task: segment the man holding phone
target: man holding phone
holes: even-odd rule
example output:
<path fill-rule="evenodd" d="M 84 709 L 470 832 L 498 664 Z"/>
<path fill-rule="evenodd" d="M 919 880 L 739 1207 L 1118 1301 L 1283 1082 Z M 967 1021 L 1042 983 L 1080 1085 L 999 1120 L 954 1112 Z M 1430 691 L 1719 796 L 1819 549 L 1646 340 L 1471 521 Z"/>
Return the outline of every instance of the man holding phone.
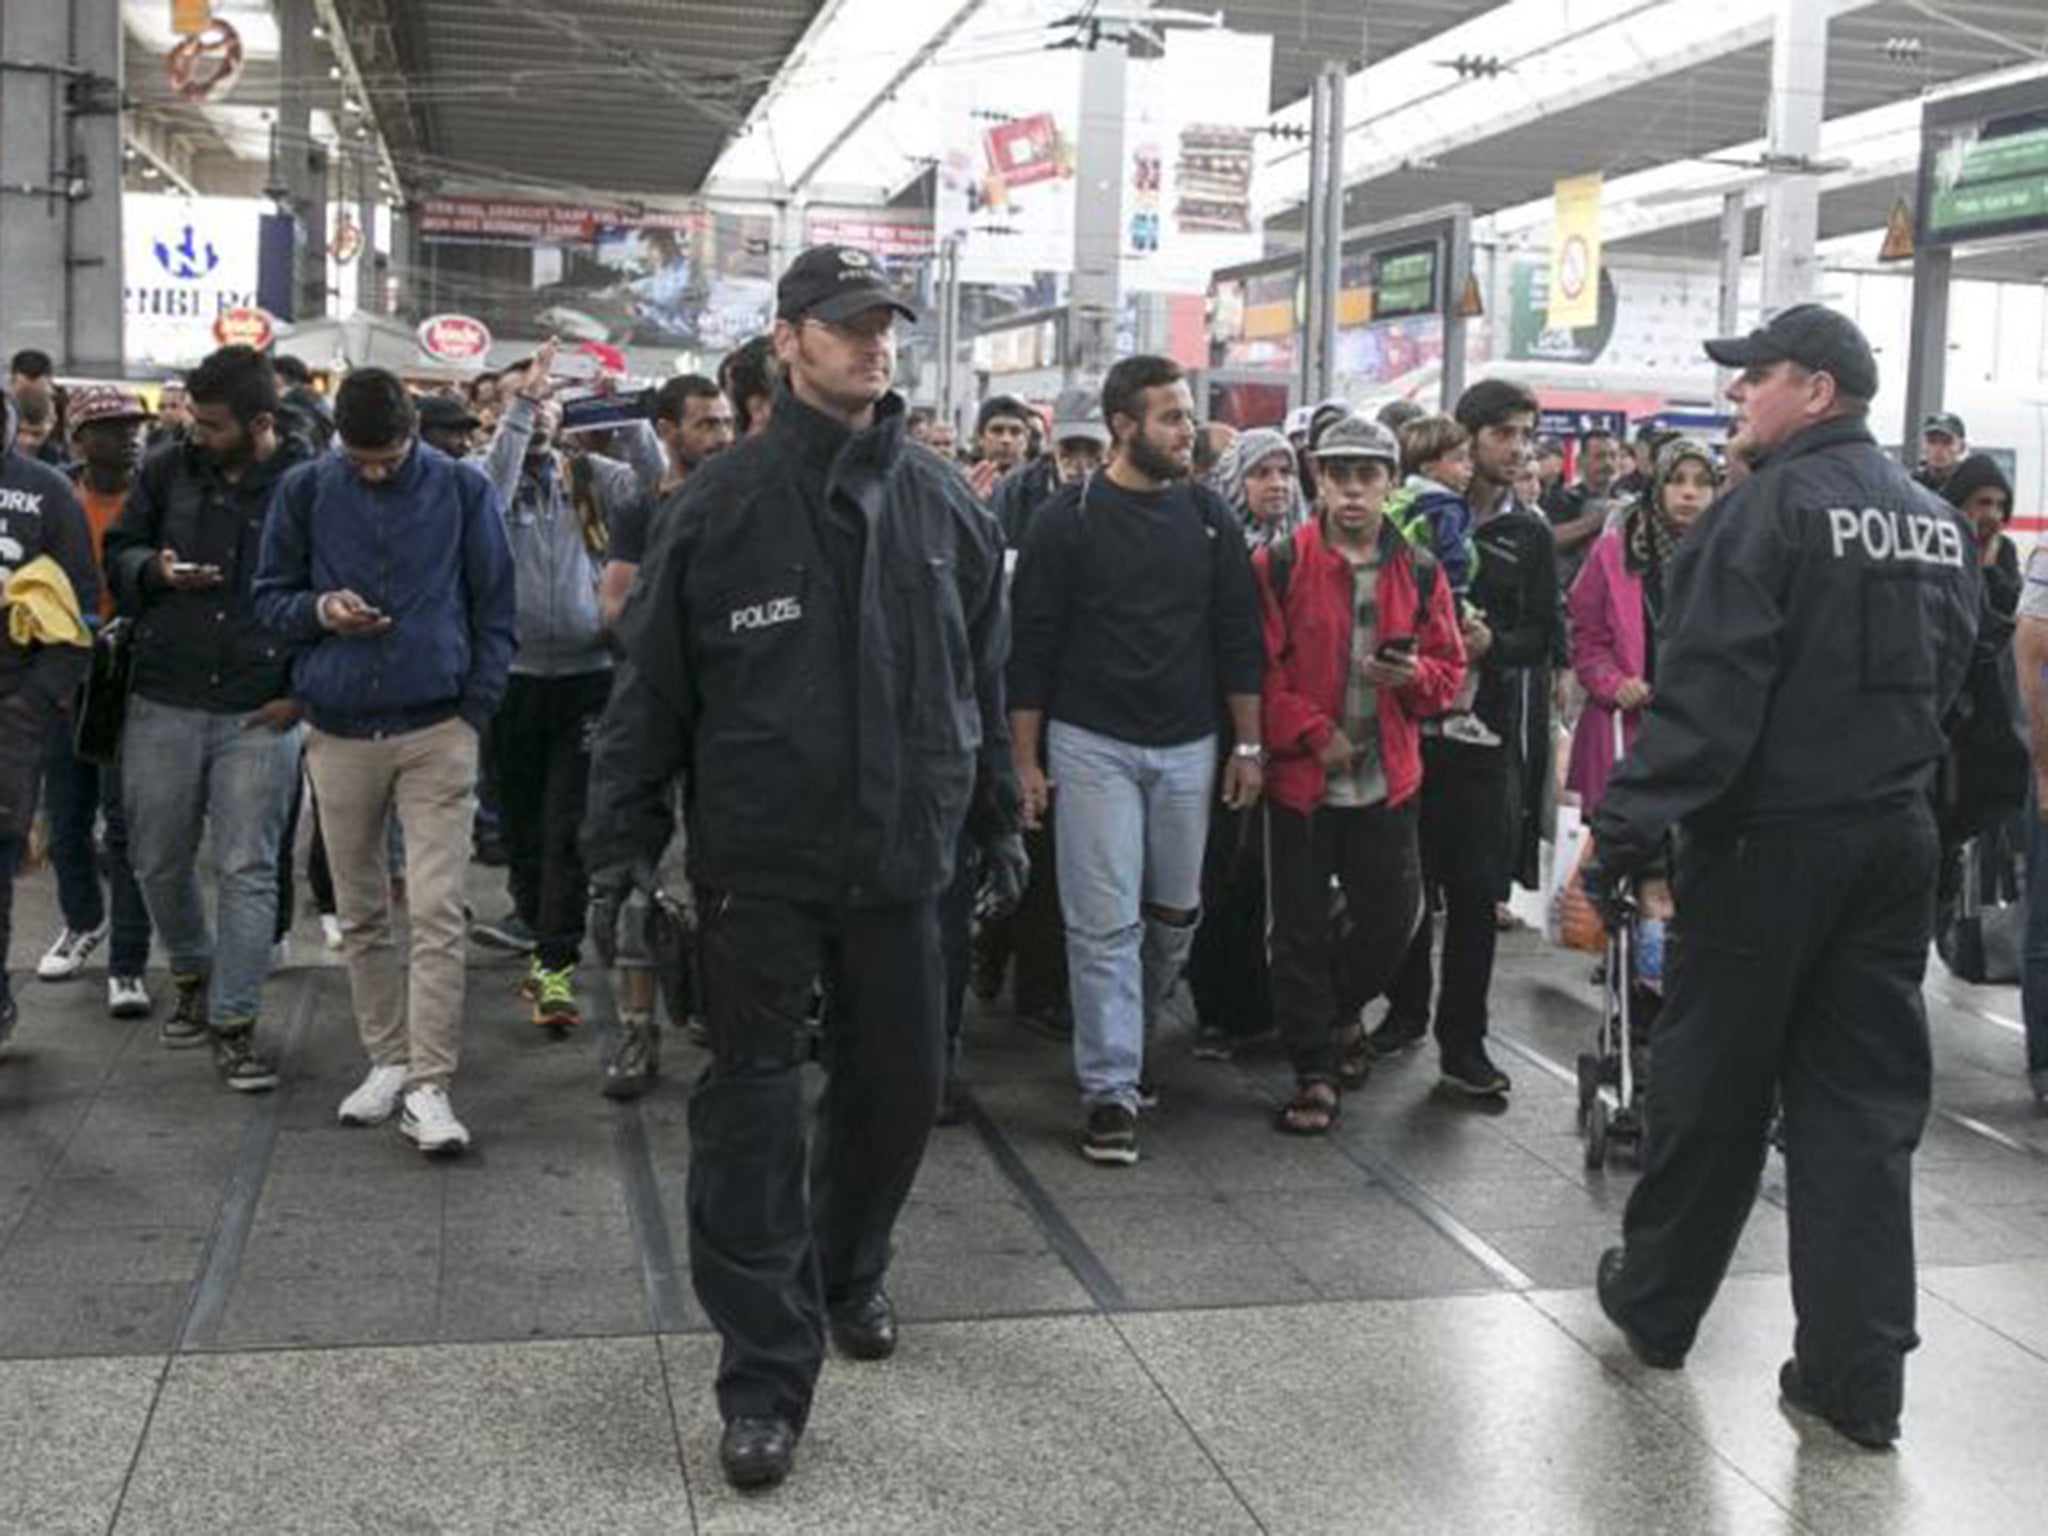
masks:
<path fill-rule="evenodd" d="M 274 1089 L 277 1069 L 256 1044 L 254 1030 L 275 939 L 278 851 L 299 769 L 298 711 L 289 691 L 290 646 L 257 623 L 253 588 L 272 490 L 308 450 L 277 432 L 278 386 L 268 358 L 248 347 L 225 347 L 210 355 L 189 377 L 190 435 L 150 455 L 104 539 L 104 564 L 120 607 L 137 614 L 131 694 L 122 743 L 123 759 L 138 768 L 123 775 L 131 862 L 153 924 L 169 955 L 177 1006 L 159 1028 L 160 1043 L 175 1050 L 211 1044 L 222 1080 L 240 1092 Z M 218 875 L 217 935 L 209 933 L 197 865 L 203 827 Z"/>
<path fill-rule="evenodd" d="M 450 1101 L 466 992 L 464 896 L 480 730 L 503 694 L 514 645 L 514 573 L 496 493 L 480 470 L 417 444 L 415 407 L 396 374 L 362 367 L 345 378 L 335 397 L 338 450 L 290 475 L 280 487 L 263 545 L 256 606 L 265 627 L 302 647 L 292 681 L 312 723 L 307 756 L 331 862 L 354 1009 L 371 1069 L 337 1111 L 343 1124 L 370 1125 L 400 1116 L 400 1131 L 425 1154 L 457 1154 L 471 1142 Z M 404 826 L 410 955 L 402 962 L 392 937 L 388 823 L 395 812 Z"/>
<path fill-rule="evenodd" d="M 1382 510 L 1400 455 L 1392 433 L 1374 421 L 1347 416 L 1326 429 L 1312 457 L 1318 493 L 1315 519 L 1255 556 L 1267 661 L 1262 699 L 1267 772 L 1271 977 L 1275 1020 L 1297 1073 L 1298 1090 L 1276 1117 L 1279 1130 L 1299 1136 L 1326 1132 L 1338 1115 L 1341 1087 L 1363 1084 L 1370 1056 L 1358 1010 L 1386 988 L 1402 961 L 1421 915 L 1421 880 L 1417 805 L 1422 776 L 1420 721 L 1449 709 L 1465 676 L 1465 659 L 1453 594 L 1433 556 L 1412 546 Z M 1333 878 L 1344 890 L 1344 911 L 1333 916 L 1329 892 Z"/>

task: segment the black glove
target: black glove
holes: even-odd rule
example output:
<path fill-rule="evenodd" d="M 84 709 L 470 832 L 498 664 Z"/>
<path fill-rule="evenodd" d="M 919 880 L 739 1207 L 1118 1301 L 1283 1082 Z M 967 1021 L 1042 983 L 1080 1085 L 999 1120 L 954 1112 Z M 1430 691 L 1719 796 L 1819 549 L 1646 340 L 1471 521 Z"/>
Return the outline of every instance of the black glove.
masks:
<path fill-rule="evenodd" d="M 635 891 L 652 892 L 657 882 L 654 870 L 645 860 L 620 861 L 592 873 L 589 879 L 590 900 L 587 927 L 600 964 L 608 968 L 616 962 L 618 922 L 623 909 Z"/>
<path fill-rule="evenodd" d="M 998 835 L 985 844 L 981 851 L 981 874 L 975 905 L 975 917 L 983 921 L 1001 918 L 1014 911 L 1022 901 L 1029 882 L 1031 867 L 1020 833 Z"/>
<path fill-rule="evenodd" d="M 1596 850 L 1588 853 L 1580 864 L 1578 877 L 1584 893 L 1608 932 L 1617 932 L 1625 926 L 1633 915 L 1634 905 L 1631 897 L 1624 888 L 1624 878 L 1604 865 Z"/>

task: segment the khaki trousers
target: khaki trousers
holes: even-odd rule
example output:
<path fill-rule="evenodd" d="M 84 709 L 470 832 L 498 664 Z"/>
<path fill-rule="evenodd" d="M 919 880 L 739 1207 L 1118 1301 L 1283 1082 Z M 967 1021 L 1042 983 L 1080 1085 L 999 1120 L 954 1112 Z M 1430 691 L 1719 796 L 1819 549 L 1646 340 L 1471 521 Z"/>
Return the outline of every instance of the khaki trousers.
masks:
<path fill-rule="evenodd" d="M 465 877 L 469 856 L 478 752 L 477 733 L 457 716 L 436 725 L 397 736 L 361 740 L 310 731 L 306 753 L 332 872 L 358 1031 L 373 1065 L 408 1065 L 408 1086 L 436 1084 L 445 1088 L 457 1065 L 466 985 Z M 393 939 L 388 871 L 388 821 L 395 809 L 404 831 L 406 894 L 411 938 L 409 967 L 400 962 Z"/>

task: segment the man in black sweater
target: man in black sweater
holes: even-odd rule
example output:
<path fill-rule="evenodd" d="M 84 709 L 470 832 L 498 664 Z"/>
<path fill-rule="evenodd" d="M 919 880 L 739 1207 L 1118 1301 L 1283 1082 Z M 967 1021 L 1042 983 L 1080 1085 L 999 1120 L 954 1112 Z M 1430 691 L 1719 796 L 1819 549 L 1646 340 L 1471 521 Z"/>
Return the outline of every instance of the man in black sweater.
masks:
<path fill-rule="evenodd" d="M 1119 362 L 1104 381 L 1103 415 L 1113 437 L 1110 468 L 1045 505 L 1032 521 L 1015 577 L 1015 645 L 1009 673 L 1012 747 L 1027 828 L 1043 815 L 1053 783 L 1061 795 L 1055 842 L 1075 1018 L 1075 1059 L 1087 1116 L 1079 1149 L 1096 1163 L 1134 1164 L 1146 1025 L 1169 994 L 1187 955 L 1198 918 L 1200 873 L 1216 773 L 1218 717 L 1226 701 L 1235 744 L 1223 775 L 1223 800 L 1235 810 L 1255 804 L 1263 782 L 1260 720 L 1263 644 L 1247 552 L 1233 514 L 1213 491 L 1190 482 L 1195 425 L 1190 391 L 1178 366 L 1166 358 L 1137 356 Z M 1039 762 L 1042 731 L 1050 773 Z"/>

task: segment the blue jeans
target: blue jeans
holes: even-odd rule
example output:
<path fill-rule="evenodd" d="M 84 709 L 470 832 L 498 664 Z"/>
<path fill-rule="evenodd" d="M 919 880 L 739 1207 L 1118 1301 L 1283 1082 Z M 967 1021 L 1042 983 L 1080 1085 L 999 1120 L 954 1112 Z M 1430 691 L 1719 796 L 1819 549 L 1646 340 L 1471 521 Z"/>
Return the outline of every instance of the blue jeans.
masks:
<path fill-rule="evenodd" d="M 2025 1029 L 2028 1072 L 2048 1071 L 2048 826 L 2030 790 L 2026 810 L 2025 878 L 2027 907 L 2022 968 L 2022 1012 Z"/>
<path fill-rule="evenodd" d="M 1147 1030 L 1180 975 L 1194 937 L 1200 902 L 1200 879 L 1216 775 L 1215 737 L 1160 749 L 1130 744 L 1056 720 L 1047 733 L 1048 768 L 1060 803 L 1055 828 L 1057 870 L 1065 928 L 1073 1011 L 1075 1064 L 1084 1102 L 1137 1108 Z"/>
<path fill-rule="evenodd" d="M 151 940 L 150 918 L 130 863 L 126 820 L 118 766 L 102 767 L 75 756 L 68 718 L 51 731 L 45 757 L 44 802 L 49 838 L 49 857 L 55 872 L 60 909 L 67 929 L 82 933 L 94 931 L 108 920 L 109 900 L 102 890 L 93 834 L 98 820 L 104 815 L 108 884 L 111 894 L 110 977 L 140 977 L 147 966 Z"/>
<path fill-rule="evenodd" d="M 210 975 L 209 1024 L 238 1024 L 256 1018 L 274 941 L 278 846 L 299 767 L 300 732 L 243 727 L 241 716 L 175 708 L 138 696 L 131 699 L 122 744 L 123 779 L 135 873 L 174 975 Z M 197 865 L 202 829 L 208 833 L 218 890 L 218 945 L 208 929 Z"/>

